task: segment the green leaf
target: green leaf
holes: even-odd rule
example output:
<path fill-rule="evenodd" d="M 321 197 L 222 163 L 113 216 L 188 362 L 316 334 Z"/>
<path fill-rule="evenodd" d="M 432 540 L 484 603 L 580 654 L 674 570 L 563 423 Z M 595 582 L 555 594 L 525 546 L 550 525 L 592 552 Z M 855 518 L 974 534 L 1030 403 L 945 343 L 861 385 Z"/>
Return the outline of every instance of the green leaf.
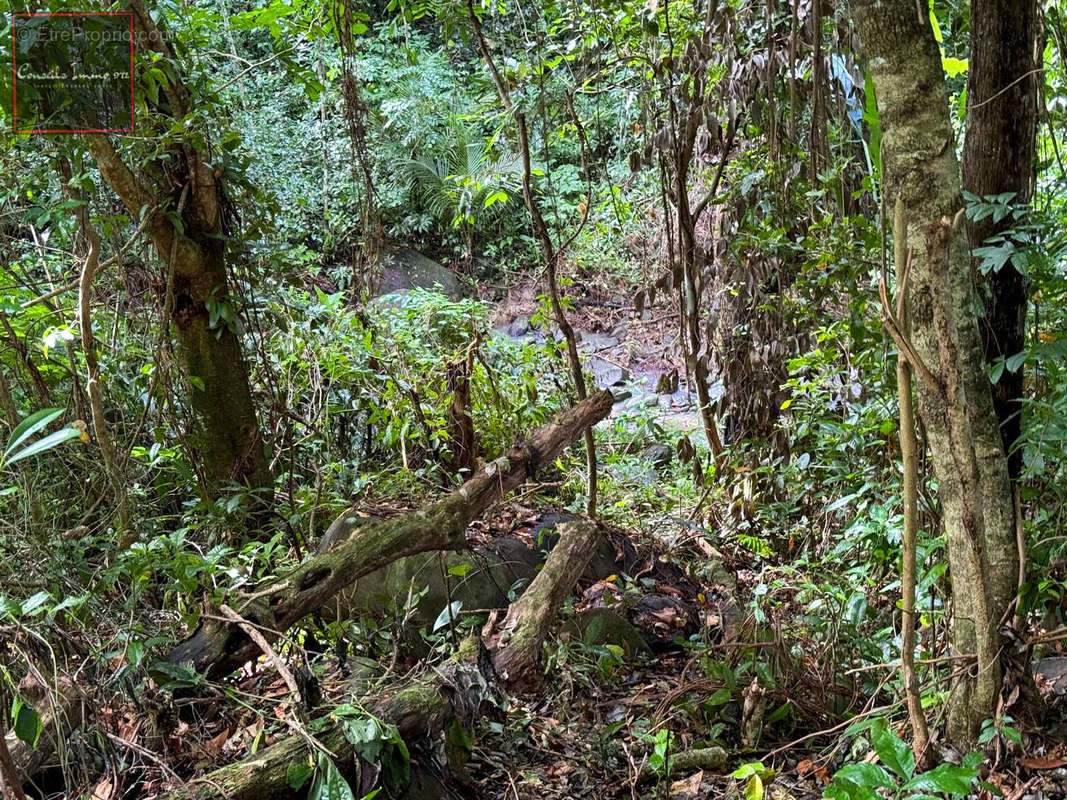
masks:
<path fill-rule="evenodd" d="M 49 610 L 49 617 L 53 618 L 61 612 L 68 609 L 80 607 L 85 604 L 89 596 L 88 594 L 79 596 L 70 596 L 66 598 L 54 607 Z"/>
<path fill-rule="evenodd" d="M 74 428 L 64 428 L 47 436 L 28 446 L 7 460 L 5 464 L 10 465 L 28 457 L 44 452 L 81 435 L 80 431 Z"/>
<path fill-rule="evenodd" d="M 35 594 L 23 602 L 20 609 L 23 615 L 30 615 L 42 608 L 45 603 L 52 599 L 52 595 L 46 591 L 40 591 Z"/>
<path fill-rule="evenodd" d="M 934 9 L 932 0 L 930 0 L 929 7 L 929 17 L 932 29 L 935 39 L 939 45 L 943 43 L 943 35 Z"/>
<path fill-rule="evenodd" d="M 759 774 L 753 774 L 749 779 L 745 787 L 744 796 L 745 800 L 763 800 L 765 791 L 763 782 Z"/>
<path fill-rule="evenodd" d="M 311 764 L 306 761 L 292 761 L 288 766 L 286 770 L 286 778 L 287 784 L 292 791 L 297 791 L 304 786 L 314 773 L 315 769 Z"/>
<path fill-rule="evenodd" d="M 352 745 L 356 753 L 367 762 L 373 764 L 378 763 L 385 740 L 381 726 L 375 717 L 367 715 L 358 718 L 350 719 L 342 719 L 341 724 L 344 735 Z"/>
<path fill-rule="evenodd" d="M 58 408 L 48 408 L 34 413 L 25 419 L 13 430 L 0 460 L 4 460 L 17 447 L 32 435 L 45 427 L 63 413 L 64 409 Z"/>
<path fill-rule="evenodd" d="M 845 766 L 835 774 L 835 781 L 840 778 L 851 782 L 863 787 L 872 788 L 893 788 L 895 784 L 894 780 L 885 769 L 878 765 L 869 763 L 857 763 Z"/>
<path fill-rule="evenodd" d="M 881 800 L 880 796 L 872 789 L 857 784 L 842 778 L 840 781 L 836 780 L 825 788 L 823 797 L 833 800 Z"/>
<path fill-rule="evenodd" d="M 456 617 L 463 606 L 463 602 L 458 600 L 452 602 L 443 609 L 435 621 L 433 628 L 434 632 L 455 621 Z"/>
<path fill-rule="evenodd" d="M 969 67 L 969 63 L 967 59 L 962 59 L 950 57 L 942 57 L 943 68 L 948 76 L 953 77 L 967 71 Z"/>
<path fill-rule="evenodd" d="M 41 717 L 33 707 L 25 703 L 20 696 L 16 696 L 12 708 L 13 729 L 18 738 L 35 750 L 43 729 Z"/>
<path fill-rule="evenodd" d="M 322 752 L 318 754 L 317 766 L 314 780 L 308 794 L 308 800 L 356 800 L 350 787 L 329 756 Z"/>
<path fill-rule="evenodd" d="M 878 719 L 871 725 L 871 744 L 883 764 L 901 777 L 907 779 L 913 777 L 915 766 L 915 758 L 911 748 L 892 731 L 884 719 Z"/>
<path fill-rule="evenodd" d="M 903 789 L 907 791 L 934 792 L 939 792 L 951 794 L 966 794 L 969 790 L 972 783 L 978 776 L 978 769 L 950 764 L 943 764 L 933 769 L 914 777 L 905 784 Z"/>

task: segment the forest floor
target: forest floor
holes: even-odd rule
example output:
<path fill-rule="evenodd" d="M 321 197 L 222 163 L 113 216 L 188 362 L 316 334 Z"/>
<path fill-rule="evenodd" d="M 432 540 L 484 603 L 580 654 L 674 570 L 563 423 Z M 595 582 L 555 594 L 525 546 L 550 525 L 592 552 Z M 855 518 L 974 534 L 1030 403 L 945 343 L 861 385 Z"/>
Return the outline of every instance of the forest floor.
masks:
<path fill-rule="evenodd" d="M 547 676 L 536 691 L 496 697 L 496 707 L 478 721 L 465 773 L 424 784 L 418 799 L 561 800 L 668 797 L 683 800 L 744 797 L 752 777 L 733 777 L 734 770 L 757 762 L 770 800 L 818 798 L 842 760 L 863 760 L 867 750 L 843 754 L 842 721 L 861 717 L 890 695 L 866 690 L 859 674 L 848 684 L 837 671 L 848 667 L 824 656 L 834 644 L 789 640 L 788 621 L 805 613 L 792 585 L 778 588 L 774 615 L 759 626 L 774 633 L 754 641 L 753 596 L 766 588 L 767 574 L 758 574 L 751 551 L 727 535 L 711 545 L 695 522 L 691 498 L 682 506 L 656 484 L 663 470 L 650 468 L 638 478 L 662 501 L 657 510 L 641 503 L 605 515 L 607 529 L 618 543 L 619 573 L 584 579 L 564 611 L 564 625 L 546 646 Z M 150 796 L 181 783 L 179 776 L 201 774 L 287 736 L 295 711 L 289 689 L 269 663 L 237 675 L 220 691 L 176 701 L 165 692 L 113 698 L 103 705 L 103 729 L 141 773 L 140 796 Z M 661 307 L 636 320 L 625 296 L 591 290 L 579 296 L 571 315 L 596 383 L 617 393 L 616 415 L 651 420 L 662 437 L 655 457 L 676 458 L 676 439 L 688 433 L 700 437 L 699 420 L 685 392 L 684 369 L 677 359 L 678 318 Z M 416 655 L 390 653 L 388 639 L 359 653 L 327 651 L 310 639 L 285 654 L 293 663 L 315 662 L 324 708 L 351 701 L 352 674 L 377 660 L 365 684 L 367 699 L 403 686 L 420 665 Z M 483 542 L 510 535 L 539 548 L 539 533 L 567 517 L 551 485 L 502 503 L 471 528 L 472 539 Z M 1067 747 L 1044 751 L 1033 769 L 996 772 L 988 778 L 1016 800 L 1067 798 Z M 639 632 L 643 645 L 628 650 L 591 646 L 567 626 L 578 616 L 599 609 L 614 609 Z M 534 283 L 513 286 L 496 306 L 492 321 L 497 333 L 518 338 L 542 336 L 531 323 L 538 310 Z M 727 763 L 666 773 L 653 769 L 655 756 L 722 745 Z M 121 780 L 115 774 L 102 778 L 91 796 L 105 798 Z M 410 510 L 400 501 L 365 511 L 384 518 Z M 773 673 L 761 689 L 754 650 Z M 656 392 L 661 376 L 678 376 L 674 391 Z M 874 596 L 869 602 L 890 614 L 892 598 Z M 416 765 L 430 761 L 413 752 Z"/>

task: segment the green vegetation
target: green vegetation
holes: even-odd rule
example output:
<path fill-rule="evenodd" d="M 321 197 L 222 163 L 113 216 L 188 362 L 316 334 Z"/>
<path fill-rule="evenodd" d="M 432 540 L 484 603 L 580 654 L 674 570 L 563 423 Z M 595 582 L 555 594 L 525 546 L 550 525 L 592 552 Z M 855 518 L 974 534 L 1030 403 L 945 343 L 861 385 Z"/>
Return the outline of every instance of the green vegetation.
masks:
<path fill-rule="evenodd" d="M 927 798 L 1064 796 L 1067 752 L 1056 738 L 1067 677 L 1067 168 L 1067 5 L 1061 0 L 935 0 L 919 8 L 907 0 L 676 0 L 580 4 L 322 0 L 124 0 L 91 9 L 54 1 L 0 11 L 0 603 L 0 782 L 4 799 L 67 797 L 547 797 Z M 110 58 L 130 74 L 58 84 L 55 76 Z"/>

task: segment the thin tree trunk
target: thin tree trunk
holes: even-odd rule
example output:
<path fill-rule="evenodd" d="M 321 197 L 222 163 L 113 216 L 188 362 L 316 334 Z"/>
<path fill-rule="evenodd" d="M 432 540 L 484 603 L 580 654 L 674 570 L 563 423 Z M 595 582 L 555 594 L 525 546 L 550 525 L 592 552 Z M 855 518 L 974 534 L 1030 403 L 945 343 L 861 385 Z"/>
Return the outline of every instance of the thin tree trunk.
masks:
<path fill-rule="evenodd" d="M 902 462 L 903 520 L 901 540 L 902 560 L 901 594 L 902 598 L 901 650 L 902 676 L 913 737 L 913 749 L 918 762 L 924 760 L 929 741 L 929 731 L 919 692 L 915 666 L 917 535 L 918 446 L 915 425 L 912 393 L 913 389 L 911 368 L 904 354 L 898 352 L 897 371 L 899 414 L 899 435 Z M 907 236 L 903 201 L 898 197 L 895 209 L 893 229 L 896 236 L 894 243 L 894 259 L 898 292 L 896 318 L 905 331 L 909 327 L 905 288 L 909 272 L 906 240 Z"/>
<path fill-rule="evenodd" d="M 811 154 L 812 178 L 814 182 L 819 172 L 826 169 L 829 163 L 829 154 L 827 124 L 828 109 L 827 105 L 827 71 L 823 49 L 823 30 L 824 0 L 812 0 L 811 18 L 812 52 L 813 63 L 812 72 L 813 87 L 810 134 L 809 142 Z"/>
<path fill-rule="evenodd" d="M 971 0 L 971 52 L 969 62 L 967 100 L 967 126 L 963 156 L 963 189 L 980 196 L 1015 192 L 1015 203 L 1028 204 L 1032 197 L 1035 178 L 1034 161 L 1039 88 L 1042 74 L 1036 70 L 1034 54 L 1038 25 L 1037 0 Z M 980 324 L 983 350 L 987 363 L 1013 356 L 1024 350 L 1028 279 L 1009 263 L 983 279 L 986 287 L 985 314 Z M 1021 429 L 1023 369 L 1004 371 L 993 387 L 993 399 L 1013 481 L 1019 477 L 1023 453 L 1015 448 Z M 989 237 L 1014 225 L 1010 216 L 997 223 L 990 217 L 968 223 L 970 247 L 980 247 Z"/>
<path fill-rule="evenodd" d="M 11 395 L 8 383 L 7 375 L 0 371 L 0 409 L 3 413 L 4 419 L 11 431 L 18 425 L 18 412 Z"/>
<path fill-rule="evenodd" d="M 961 214 L 960 177 L 939 50 L 926 14 L 918 14 L 912 0 L 851 0 L 852 12 L 874 77 L 884 137 L 887 203 L 901 198 L 907 211 L 907 241 L 914 257 L 906 291 L 910 314 L 908 335 L 914 348 L 920 411 L 939 488 L 951 570 L 953 611 L 951 640 L 957 655 L 977 654 L 977 671 L 964 672 L 954 681 L 949 706 L 947 737 L 961 748 L 971 745 L 981 721 L 994 715 L 999 682 L 997 626 L 1016 592 L 1017 566 L 1012 495 L 974 310 L 975 296 Z"/>
<path fill-rule="evenodd" d="M 574 332 L 563 307 L 557 272 L 558 263 L 562 254 L 553 242 L 532 186 L 533 170 L 527 120 L 525 113 L 511 102 L 506 82 L 495 65 L 472 0 L 467 0 L 467 13 L 481 54 L 503 107 L 512 113 L 516 121 L 521 156 L 523 165 L 522 188 L 524 200 L 545 264 L 550 303 L 556 323 L 564 337 L 573 384 L 579 401 L 584 401 L 588 395 Z M 587 497 L 586 514 L 591 517 L 596 517 L 598 480 L 595 442 L 591 426 L 583 435 L 587 459 Z"/>
<path fill-rule="evenodd" d="M 96 229 L 91 225 L 86 196 L 80 189 L 70 186 L 72 171 L 68 159 L 62 158 L 59 169 L 67 184 L 66 191 L 71 199 L 78 204 L 73 211 L 87 247 L 79 279 L 78 294 L 78 322 L 81 342 L 86 368 L 86 387 L 93 427 L 106 475 L 113 491 L 118 518 L 118 544 L 121 549 L 133 543 L 131 516 L 125 477 L 119 457 L 107 426 L 104 409 L 100 370 L 92 327 L 91 300 L 93 279 L 99 266 L 101 241 Z"/>
<path fill-rule="evenodd" d="M 380 253 L 384 238 L 384 233 L 380 216 L 378 199 L 367 142 L 368 109 L 363 97 L 363 87 L 357 71 L 355 44 L 352 28 L 356 20 L 356 7 L 350 0 L 342 0 L 334 6 L 334 22 L 340 47 L 342 75 L 341 82 L 344 111 L 352 158 L 351 173 L 354 182 L 363 181 L 362 206 L 359 211 L 362 236 L 360 255 L 353 264 L 355 271 L 354 278 L 358 292 L 370 291 L 375 281 L 372 271 L 378 268 Z"/>

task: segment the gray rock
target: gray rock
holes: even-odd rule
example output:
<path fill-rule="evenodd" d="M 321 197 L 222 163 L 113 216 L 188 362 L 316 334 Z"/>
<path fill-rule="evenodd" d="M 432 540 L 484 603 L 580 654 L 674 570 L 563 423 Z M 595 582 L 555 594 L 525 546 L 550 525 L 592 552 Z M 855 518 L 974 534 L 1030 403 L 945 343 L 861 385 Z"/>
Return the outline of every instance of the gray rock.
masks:
<path fill-rule="evenodd" d="M 593 376 L 597 388 L 606 388 L 624 383 L 629 379 L 630 375 L 629 371 L 595 355 L 588 360 L 587 365 Z"/>
<path fill-rule="evenodd" d="M 532 329 L 531 325 L 531 321 L 529 317 L 524 315 L 519 315 L 512 322 L 508 324 L 506 331 L 508 335 L 514 338 L 518 338 L 530 333 Z"/>
<path fill-rule="evenodd" d="M 631 542 L 624 536 L 608 533 L 598 539 L 597 548 L 582 576 L 585 581 L 594 582 L 614 573 L 629 571 L 636 559 L 636 553 Z M 543 515 L 540 519 L 528 532 L 537 548 L 546 556 L 559 540 L 558 524 L 579 519 L 576 515 L 565 512 L 550 512 Z"/>
<path fill-rule="evenodd" d="M 1034 666 L 1034 675 L 1043 683 L 1051 687 L 1055 694 L 1060 695 L 1067 693 L 1067 657 L 1051 657 L 1042 659 Z"/>
<path fill-rule="evenodd" d="M 607 335 L 594 333 L 583 333 L 581 340 L 583 347 L 592 352 L 596 352 L 613 349 L 619 345 L 619 339 L 615 337 Z"/>
<path fill-rule="evenodd" d="M 455 300 L 470 296 L 468 289 L 457 277 L 454 272 L 416 251 L 408 248 L 387 248 L 381 255 L 380 275 L 372 293 L 373 298 L 390 294 L 410 291 L 417 288 L 437 290 Z"/>
<path fill-rule="evenodd" d="M 650 648 L 636 628 L 620 615 L 606 608 L 594 608 L 582 612 L 564 624 L 562 631 L 579 638 L 587 645 L 601 646 L 611 644 L 621 647 L 628 658 L 641 653 L 651 653 Z"/>
<path fill-rule="evenodd" d="M 640 458 L 652 464 L 655 469 L 662 470 L 668 467 L 672 463 L 674 453 L 673 448 L 669 445 L 658 443 L 647 446 L 640 454 Z"/>

